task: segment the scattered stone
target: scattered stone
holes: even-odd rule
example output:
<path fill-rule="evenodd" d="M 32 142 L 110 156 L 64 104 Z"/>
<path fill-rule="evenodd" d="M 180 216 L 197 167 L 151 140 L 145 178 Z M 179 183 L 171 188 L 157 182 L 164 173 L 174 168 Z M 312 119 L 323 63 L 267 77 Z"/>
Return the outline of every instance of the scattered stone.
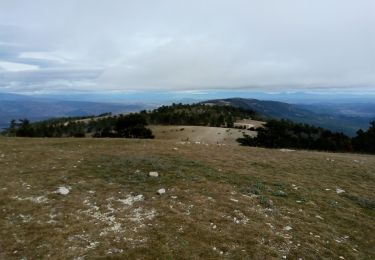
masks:
<path fill-rule="evenodd" d="M 274 226 L 270 223 L 266 223 L 267 227 L 268 226 L 272 229 L 274 229 Z"/>
<path fill-rule="evenodd" d="M 324 220 L 324 218 L 319 215 L 314 216 L 319 219 Z"/>
<path fill-rule="evenodd" d="M 16 196 L 12 197 L 12 198 L 17 200 L 20 201 L 29 201 L 31 202 L 41 204 L 39 203 L 44 203 L 48 202 L 48 200 L 45 196 L 31 197 L 27 197 L 23 198 Z"/>
<path fill-rule="evenodd" d="M 62 186 L 61 187 L 60 186 L 56 192 L 57 193 L 62 195 L 66 195 L 70 193 L 70 188 L 69 188 Z"/>
<path fill-rule="evenodd" d="M 179 197 L 175 196 L 171 196 L 172 199 L 177 199 Z"/>
<path fill-rule="evenodd" d="M 160 188 L 157 192 L 158 195 L 162 195 L 166 193 L 166 191 L 163 187 L 161 190 Z"/>
<path fill-rule="evenodd" d="M 282 152 L 293 152 L 296 150 L 288 149 L 283 149 L 285 148 L 279 150 Z"/>
<path fill-rule="evenodd" d="M 158 177 L 159 175 L 159 173 L 155 171 L 151 172 L 149 172 L 149 176 L 152 177 Z"/>
<path fill-rule="evenodd" d="M 172 149 L 176 151 L 179 149 L 175 147 L 175 148 Z"/>
<path fill-rule="evenodd" d="M 344 190 L 340 188 L 336 188 L 336 193 L 338 194 L 345 193 L 345 190 Z"/>
<path fill-rule="evenodd" d="M 136 202 L 142 201 L 144 200 L 144 196 L 141 194 L 140 194 L 136 196 L 128 195 L 126 199 L 122 199 L 118 200 L 120 202 L 126 205 L 131 206 Z"/>
<path fill-rule="evenodd" d="M 285 231 L 289 231 L 293 229 L 291 228 L 293 227 L 288 226 L 284 227 L 284 229 Z"/>
<path fill-rule="evenodd" d="M 229 199 L 232 201 L 237 203 L 240 202 L 236 199 L 232 198 Z"/>
<path fill-rule="evenodd" d="M 210 224 L 212 228 L 212 229 L 216 229 L 218 227 L 213 223 L 211 222 Z"/>

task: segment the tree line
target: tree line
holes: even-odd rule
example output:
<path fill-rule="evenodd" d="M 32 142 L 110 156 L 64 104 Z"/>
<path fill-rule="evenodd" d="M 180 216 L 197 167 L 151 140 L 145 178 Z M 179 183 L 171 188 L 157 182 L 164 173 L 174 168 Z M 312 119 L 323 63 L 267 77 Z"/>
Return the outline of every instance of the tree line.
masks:
<path fill-rule="evenodd" d="M 83 137 L 87 136 L 100 137 L 146 138 L 154 138 L 151 130 L 146 126 L 150 124 L 170 125 L 220 126 L 233 127 L 234 122 L 239 119 L 257 116 L 254 111 L 228 106 L 224 106 L 197 104 L 190 105 L 178 104 L 173 104 L 170 106 L 163 106 L 153 110 L 149 111 L 144 110 L 139 113 L 135 113 L 124 115 L 112 115 L 108 112 L 97 117 L 87 118 L 60 118 L 31 123 L 28 119 L 12 120 L 9 127 L 3 133 L 4 135 L 22 137 Z"/>
<path fill-rule="evenodd" d="M 163 125 L 187 125 L 221 127 L 233 127 L 235 121 L 246 118 L 259 119 L 259 115 L 254 111 L 231 106 L 196 104 L 189 105 L 183 104 L 173 104 L 169 106 L 162 106 L 154 110 L 124 115 L 113 115 L 107 112 L 99 117 L 58 118 L 32 123 L 28 119 L 12 120 L 9 127 L 2 134 L 7 136 L 28 137 L 83 137 L 87 136 L 98 137 L 143 138 L 154 138 L 152 131 L 146 126 L 150 124 Z M 254 138 L 247 135 L 237 141 L 243 145 L 273 148 L 290 148 L 329 151 L 375 153 L 375 121 L 370 123 L 370 127 L 367 131 L 359 130 L 356 136 L 351 138 L 342 133 L 338 133 L 322 128 L 300 123 L 296 123 L 288 120 L 267 120 L 266 126 L 256 129 L 258 135 Z"/>
<path fill-rule="evenodd" d="M 367 131 L 359 130 L 355 137 L 351 138 L 342 133 L 333 132 L 329 130 L 305 124 L 297 123 L 287 120 L 270 120 L 262 127 L 256 129 L 257 133 L 257 137 L 252 137 L 248 135 L 238 139 L 238 142 L 243 145 L 250 146 L 254 146 L 270 148 L 290 148 L 327 151 L 350 152 L 375 153 L 375 121 L 370 123 L 370 127 Z"/>

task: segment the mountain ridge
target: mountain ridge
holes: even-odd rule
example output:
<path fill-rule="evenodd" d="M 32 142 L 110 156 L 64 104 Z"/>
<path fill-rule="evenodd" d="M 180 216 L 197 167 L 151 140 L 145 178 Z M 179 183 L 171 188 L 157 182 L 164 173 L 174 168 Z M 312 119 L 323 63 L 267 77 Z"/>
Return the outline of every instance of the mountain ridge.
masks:
<path fill-rule="evenodd" d="M 276 101 L 265 101 L 256 99 L 238 98 L 229 98 L 227 99 L 218 99 L 208 100 L 200 103 L 207 104 L 218 104 L 235 106 L 247 109 L 251 109 L 268 118 L 279 119 L 285 119 L 301 123 L 309 124 L 329 129 L 335 131 L 342 132 L 350 136 L 354 136 L 359 129 L 367 129 L 371 118 L 367 117 L 345 116 L 346 115 L 317 113 L 307 106 Z"/>

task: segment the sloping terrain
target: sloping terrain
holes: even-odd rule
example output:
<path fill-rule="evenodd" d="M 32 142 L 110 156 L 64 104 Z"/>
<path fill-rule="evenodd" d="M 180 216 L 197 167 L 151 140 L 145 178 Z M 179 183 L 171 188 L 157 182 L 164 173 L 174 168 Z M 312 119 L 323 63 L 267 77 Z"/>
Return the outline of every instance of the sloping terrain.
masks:
<path fill-rule="evenodd" d="M 314 105 L 300 105 L 274 101 L 266 101 L 254 99 L 234 98 L 227 99 L 210 100 L 202 103 L 230 105 L 247 109 L 251 109 L 268 118 L 281 119 L 286 119 L 302 123 L 318 126 L 332 130 L 342 132 L 350 136 L 355 136 L 357 130 L 361 129 L 365 130 L 367 129 L 372 118 L 370 117 L 359 117 L 351 113 L 346 115 L 337 113 L 330 109 L 319 109 Z"/>
<path fill-rule="evenodd" d="M 375 257 L 374 243 L 375 221 L 375 157 L 367 155 L 341 154 L 285 150 L 276 150 L 226 145 L 207 145 L 170 141 L 152 140 L 98 139 L 44 139 L 0 138 L 0 259 L 90 259 L 100 257 L 120 259 L 324 259 L 371 259 Z M 151 171 L 159 172 L 159 177 L 149 177 Z M 158 195 L 157 191 L 163 188 L 166 194 Z"/>
<path fill-rule="evenodd" d="M 255 136 L 256 132 L 248 130 L 240 129 L 225 128 L 215 127 L 193 126 L 173 126 L 153 125 L 149 127 L 152 131 L 156 139 L 163 140 L 182 141 L 196 143 L 194 142 L 198 142 L 204 144 L 225 144 L 238 145 L 237 139 L 243 137 L 243 133 L 251 136 Z"/>

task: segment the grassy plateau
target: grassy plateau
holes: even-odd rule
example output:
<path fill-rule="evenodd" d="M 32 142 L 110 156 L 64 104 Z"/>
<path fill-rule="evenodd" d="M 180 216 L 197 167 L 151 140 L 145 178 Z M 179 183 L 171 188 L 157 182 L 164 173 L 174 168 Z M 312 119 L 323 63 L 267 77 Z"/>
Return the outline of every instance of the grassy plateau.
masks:
<path fill-rule="evenodd" d="M 375 259 L 375 156 L 364 155 L 268 149 L 223 145 L 161 140 L 94 139 L 54 139 L 0 138 L 0 259 L 201 259 Z M 150 177 L 149 172 L 159 172 L 159 177 Z M 167 191 L 161 195 L 156 192 L 162 188 Z"/>

